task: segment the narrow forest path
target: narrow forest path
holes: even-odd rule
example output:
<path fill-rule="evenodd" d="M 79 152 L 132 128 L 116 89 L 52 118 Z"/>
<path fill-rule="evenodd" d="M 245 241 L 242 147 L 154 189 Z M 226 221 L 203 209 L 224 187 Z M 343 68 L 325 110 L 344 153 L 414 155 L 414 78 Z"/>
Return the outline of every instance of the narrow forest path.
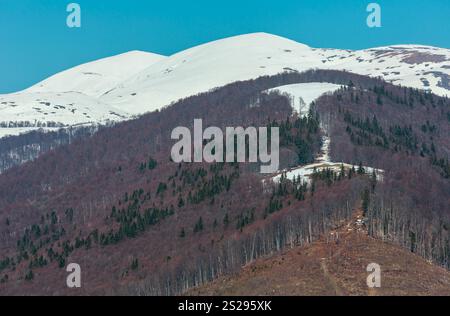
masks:
<path fill-rule="evenodd" d="M 335 295 L 338 296 L 344 296 L 344 294 L 340 287 L 338 285 L 334 276 L 329 273 L 325 257 L 324 259 L 321 260 L 321 268 L 323 272 L 323 274 L 329 285 L 334 291 Z"/>
<path fill-rule="evenodd" d="M 351 217 L 348 221 L 342 221 L 338 227 L 324 235 L 321 239 L 310 244 L 293 248 L 269 258 L 263 258 L 245 267 L 236 275 L 226 276 L 198 288 L 192 290 L 187 294 L 205 296 L 215 295 L 234 296 L 278 296 L 373 296 L 450 295 L 450 273 L 445 269 L 432 265 L 422 258 L 405 249 L 368 236 L 364 221 L 362 210 L 356 206 Z M 374 289 L 369 288 L 366 281 L 368 276 L 367 267 L 371 263 L 378 263 L 382 268 L 382 287 Z"/>
<path fill-rule="evenodd" d="M 328 266 L 328 262 L 332 263 L 335 259 L 340 257 L 344 251 L 351 247 L 352 245 L 348 243 L 351 239 L 346 237 L 350 235 L 362 233 L 363 234 L 368 234 L 364 226 L 360 226 L 356 223 L 364 218 L 362 208 L 357 206 L 350 220 L 345 224 L 336 229 L 329 234 L 335 237 L 334 245 L 330 247 L 333 248 L 333 253 L 321 259 L 320 266 L 324 276 L 328 283 L 335 293 L 336 296 L 346 296 L 345 291 L 339 285 L 336 277 L 329 271 Z M 369 289 L 368 294 L 370 296 L 375 296 L 376 291 L 370 291 L 374 289 Z M 341 239 L 345 240 L 344 244 L 341 243 Z"/>

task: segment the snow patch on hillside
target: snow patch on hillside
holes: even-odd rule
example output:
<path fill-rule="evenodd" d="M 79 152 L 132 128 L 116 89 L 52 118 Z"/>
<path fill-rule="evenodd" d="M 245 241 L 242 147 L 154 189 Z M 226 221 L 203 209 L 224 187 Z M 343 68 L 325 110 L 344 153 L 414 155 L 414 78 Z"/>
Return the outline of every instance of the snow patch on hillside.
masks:
<path fill-rule="evenodd" d="M 291 181 L 296 180 L 300 177 L 301 182 L 311 183 L 311 178 L 314 172 L 319 172 L 327 169 L 339 173 L 343 167 L 346 172 L 353 168 L 357 171 L 359 168 L 359 166 L 343 163 L 326 162 L 324 163 L 315 163 L 302 166 L 287 170 L 284 171 L 271 178 L 274 183 L 279 183 L 282 177 Z M 371 167 L 363 166 L 363 170 L 365 174 L 371 175 L 374 171 L 378 180 L 381 181 L 383 177 L 384 170 L 376 169 Z"/>
<path fill-rule="evenodd" d="M 343 169 L 347 172 L 351 169 L 358 170 L 359 166 L 349 164 L 341 162 L 332 162 L 330 156 L 330 151 L 331 139 L 327 134 L 323 136 L 322 146 L 318 155 L 316 158 L 314 163 L 301 166 L 282 171 L 271 177 L 270 180 L 276 183 L 280 182 L 282 178 L 287 179 L 292 181 L 300 179 L 300 181 L 310 184 L 312 179 L 312 175 L 316 172 L 320 172 L 327 169 L 338 173 Z M 378 181 L 382 181 L 384 172 L 383 170 L 366 166 L 362 166 L 364 173 L 370 175 L 375 172 Z"/>
<path fill-rule="evenodd" d="M 0 96 L 0 127 L 49 127 L 66 126 L 90 123 L 95 124 L 110 121 L 117 121 L 126 119 L 131 116 L 127 113 L 102 102 L 97 99 L 78 92 L 64 92 L 60 93 L 40 92 L 35 92 L 31 93 L 21 93 L 4 95 Z"/>
<path fill-rule="evenodd" d="M 267 91 L 269 93 L 275 91 L 283 95 L 285 95 L 291 100 L 291 104 L 295 111 L 301 116 L 306 116 L 309 112 L 310 106 L 312 102 L 313 102 L 323 95 L 328 93 L 332 93 L 339 89 L 341 86 L 336 84 L 328 83 L 312 82 L 314 83 L 304 83 L 287 85 L 274 88 Z"/>
<path fill-rule="evenodd" d="M 329 169 L 335 172 L 339 172 L 343 169 L 347 171 L 353 168 L 358 171 L 359 166 L 352 165 L 344 163 L 332 162 L 330 154 L 331 139 L 326 127 L 321 123 L 321 129 L 323 133 L 322 140 L 322 145 L 314 163 L 296 167 L 288 170 L 284 170 L 269 178 L 269 181 L 279 183 L 282 178 L 287 179 L 292 181 L 300 179 L 302 182 L 311 183 L 311 178 L 314 173 Z M 329 83 L 306 83 L 302 84 L 296 84 L 283 86 L 274 88 L 267 91 L 268 93 L 276 91 L 289 97 L 294 107 L 301 116 L 306 116 L 310 108 L 311 103 L 315 102 L 318 98 L 327 93 L 332 93 L 339 89 L 341 86 Z M 363 170 L 365 174 L 372 174 L 374 171 L 378 180 L 382 180 L 383 170 L 376 169 L 371 167 L 364 166 Z M 262 183 L 267 183 L 265 179 Z"/>

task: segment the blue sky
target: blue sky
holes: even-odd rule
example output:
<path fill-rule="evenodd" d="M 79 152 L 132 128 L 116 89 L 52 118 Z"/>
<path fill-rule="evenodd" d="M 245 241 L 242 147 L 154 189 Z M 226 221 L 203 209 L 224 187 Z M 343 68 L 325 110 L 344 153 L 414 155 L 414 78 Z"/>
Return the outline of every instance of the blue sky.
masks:
<path fill-rule="evenodd" d="M 0 93 L 13 92 L 27 87 L 55 73 L 84 62 L 136 49 L 168 55 L 192 46 L 216 39 L 246 33 L 262 31 L 279 35 L 316 47 L 325 47 L 357 49 L 394 44 L 416 43 L 450 48 L 450 0 L 233 0 L 173 0 L 169 1 L 139 0 L 0 0 Z M 366 7 L 371 1 L 381 4 L 383 28 L 371 29 L 366 26 Z M 76 1 L 82 9 L 82 26 L 79 30 L 66 27 L 66 5 Z"/>

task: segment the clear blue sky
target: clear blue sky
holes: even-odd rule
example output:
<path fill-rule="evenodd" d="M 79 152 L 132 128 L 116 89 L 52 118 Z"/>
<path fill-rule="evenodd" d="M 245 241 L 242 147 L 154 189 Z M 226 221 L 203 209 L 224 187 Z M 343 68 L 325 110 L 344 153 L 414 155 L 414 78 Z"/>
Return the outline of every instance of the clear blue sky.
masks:
<path fill-rule="evenodd" d="M 27 87 L 55 73 L 84 62 L 136 49 L 168 55 L 192 46 L 216 39 L 246 33 L 264 31 L 293 39 L 311 46 L 355 49 L 394 44 L 416 43 L 450 48 L 450 0 L 232 0 L 173 0 L 169 1 L 145 0 L 0 0 L 0 93 L 13 92 Z M 371 1 L 381 4 L 383 28 L 379 29 L 369 29 L 366 24 L 366 7 Z M 82 11 L 82 28 L 70 30 L 66 25 L 66 5 L 71 2 L 80 3 Z"/>

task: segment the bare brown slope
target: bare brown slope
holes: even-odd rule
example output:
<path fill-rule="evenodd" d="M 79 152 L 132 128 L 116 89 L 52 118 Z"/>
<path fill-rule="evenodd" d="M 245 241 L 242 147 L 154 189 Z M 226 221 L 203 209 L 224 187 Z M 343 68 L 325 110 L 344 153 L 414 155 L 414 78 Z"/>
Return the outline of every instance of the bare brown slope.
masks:
<path fill-rule="evenodd" d="M 236 275 L 229 277 L 224 277 L 188 292 L 189 295 L 214 295 L 235 296 L 248 295 L 252 296 L 277 295 L 299 296 L 322 295 L 334 296 L 339 295 L 379 295 L 383 296 L 390 295 L 398 296 L 403 295 L 450 295 L 450 272 L 428 262 L 422 258 L 402 248 L 368 237 L 365 231 L 357 228 L 353 223 L 308 246 L 298 247 L 270 258 L 261 259 L 250 265 L 245 267 Z M 378 263 L 381 267 L 381 288 L 371 289 L 367 288 L 366 280 L 369 274 L 366 270 L 369 263 Z"/>

